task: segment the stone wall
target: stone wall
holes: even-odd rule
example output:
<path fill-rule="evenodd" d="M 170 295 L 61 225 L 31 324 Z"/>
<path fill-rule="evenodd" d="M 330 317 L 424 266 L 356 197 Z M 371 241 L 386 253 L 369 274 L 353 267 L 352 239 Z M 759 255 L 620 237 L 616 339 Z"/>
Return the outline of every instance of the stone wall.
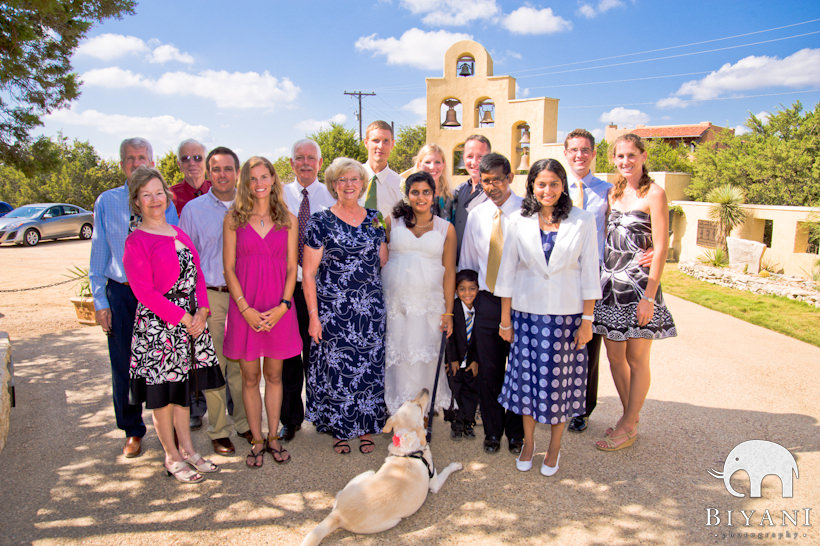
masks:
<path fill-rule="evenodd" d="M 774 295 L 805 302 L 820 308 L 820 291 L 816 283 L 797 277 L 771 273 L 767 276 L 747 274 L 727 268 L 718 268 L 695 262 L 688 261 L 680 263 L 678 267 L 680 271 L 697 279 L 726 287 L 747 291 L 758 294 Z"/>
<path fill-rule="evenodd" d="M 5 445 L 9 429 L 11 413 L 11 388 L 13 376 L 11 344 L 7 332 L 0 332 L 0 453 Z"/>

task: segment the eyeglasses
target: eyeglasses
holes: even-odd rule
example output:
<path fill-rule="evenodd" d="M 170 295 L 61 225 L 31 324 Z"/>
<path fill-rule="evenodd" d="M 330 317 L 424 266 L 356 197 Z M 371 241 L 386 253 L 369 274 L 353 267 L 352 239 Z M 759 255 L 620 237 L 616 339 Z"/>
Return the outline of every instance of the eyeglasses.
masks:
<path fill-rule="evenodd" d="M 504 186 L 508 181 L 506 177 L 502 178 L 481 178 L 481 184 L 485 186 L 492 186 L 496 188 L 500 188 Z"/>
<path fill-rule="evenodd" d="M 589 155 L 593 152 L 591 148 L 583 147 L 585 148 L 569 148 L 567 151 L 571 154 L 576 154 L 580 153 L 583 155 Z"/>
<path fill-rule="evenodd" d="M 184 163 L 190 162 L 191 161 L 200 162 L 204 159 L 202 155 L 186 155 L 180 157 L 180 161 Z"/>
<path fill-rule="evenodd" d="M 346 178 L 337 178 L 337 183 L 340 184 L 355 184 L 361 182 L 362 179 L 358 177 Z"/>

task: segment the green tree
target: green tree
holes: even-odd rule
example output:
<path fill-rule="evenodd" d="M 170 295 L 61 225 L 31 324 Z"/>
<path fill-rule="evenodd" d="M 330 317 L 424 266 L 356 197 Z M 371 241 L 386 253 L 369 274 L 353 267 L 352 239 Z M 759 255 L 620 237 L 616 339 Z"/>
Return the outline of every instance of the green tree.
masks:
<path fill-rule="evenodd" d="M 29 174 L 46 164 L 48 168 L 54 163 L 43 160 L 54 159 L 51 155 L 41 155 L 47 145 L 42 137 L 33 142 L 29 134 L 33 128 L 42 124 L 41 117 L 66 106 L 79 95 L 79 83 L 71 65 L 71 56 L 80 42 L 95 23 L 133 13 L 136 2 L 131 0 L 7 0 L 0 5 L 0 101 L 0 160 Z"/>
<path fill-rule="evenodd" d="M 290 163 L 290 158 L 287 154 L 279 157 L 273 164 L 277 174 L 284 185 L 291 182 L 296 179 Z"/>
<path fill-rule="evenodd" d="M 389 165 L 396 172 L 401 173 L 409 169 L 413 166 L 413 160 L 418 151 L 426 143 L 426 125 L 422 123 L 417 125 L 401 127 L 398 131 L 395 141 L 395 145 L 389 158 Z"/>
<path fill-rule="evenodd" d="M 177 155 L 174 150 L 170 150 L 156 162 L 156 167 L 162 175 L 168 185 L 172 186 L 182 181 L 184 177 L 179 168 Z"/>
<path fill-rule="evenodd" d="M 808 206 L 820 206 L 820 103 L 816 104 L 813 110 L 803 113 L 802 104 L 798 101 L 789 108 L 782 108 L 765 121 L 751 114 L 745 125 L 752 131 L 742 136 L 720 134 L 716 141 L 701 145 L 695 151 L 693 180 L 686 192 L 694 200 L 704 200 L 711 189 L 724 184 L 733 184 L 745 190 L 747 203 L 775 205 Z"/>
<path fill-rule="evenodd" d="M 345 129 L 341 124 L 331 123 L 331 128 L 324 130 L 320 130 L 309 136 L 309 138 L 315 141 L 319 146 L 322 152 L 323 164 L 319 174 L 320 180 L 323 180 L 323 175 L 325 170 L 336 157 L 346 157 L 354 159 L 361 162 L 365 161 L 367 157 L 367 153 L 363 144 L 357 140 L 355 131 L 351 129 Z"/>
<path fill-rule="evenodd" d="M 707 194 L 707 200 L 716 204 L 709 211 L 709 216 L 718 222 L 719 240 L 724 250 L 727 250 L 726 237 L 730 235 L 733 229 L 743 223 L 746 217 L 746 214 L 741 205 L 744 201 L 745 197 L 743 190 L 740 188 L 729 184 L 725 184 L 714 188 Z"/>
<path fill-rule="evenodd" d="M 649 140 L 647 143 L 647 151 L 648 155 L 647 164 L 648 171 L 683 172 L 692 174 L 693 168 L 692 162 L 689 156 L 689 151 L 688 147 L 682 144 L 675 146 L 669 144 L 662 140 Z"/>
<path fill-rule="evenodd" d="M 92 146 L 87 142 L 76 140 L 70 141 L 61 135 L 52 145 L 57 152 L 57 165 L 48 172 L 42 172 L 29 176 L 7 165 L 0 167 L 0 195 L 17 206 L 35 202 L 68 202 L 88 209 L 92 209 L 97 196 L 104 191 L 118 186 L 125 182 L 117 162 L 101 160 Z"/>
<path fill-rule="evenodd" d="M 596 157 L 595 161 L 594 172 L 599 173 L 611 173 L 615 171 L 614 166 L 611 161 L 609 155 L 609 145 L 607 141 L 601 140 L 596 147 Z"/>

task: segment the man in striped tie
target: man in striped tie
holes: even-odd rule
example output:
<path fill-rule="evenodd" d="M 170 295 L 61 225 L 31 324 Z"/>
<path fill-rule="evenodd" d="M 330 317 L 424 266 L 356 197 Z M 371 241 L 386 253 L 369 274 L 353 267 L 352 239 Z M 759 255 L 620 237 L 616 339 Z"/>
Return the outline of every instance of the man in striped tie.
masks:
<path fill-rule="evenodd" d="M 315 141 L 304 139 L 296 142 L 292 147 L 290 165 L 296 177 L 295 181 L 284 186 L 284 193 L 287 206 L 291 213 L 297 216 L 299 229 L 297 282 L 293 295 L 293 301 L 296 311 L 300 334 L 303 342 L 303 353 L 284 361 L 282 374 L 283 394 L 280 418 L 282 425 L 279 435 L 284 442 L 292 440 L 304 419 L 304 407 L 301 395 L 309 361 L 310 337 L 308 333 L 309 318 L 302 288 L 302 261 L 306 229 L 311 214 L 328 208 L 336 202 L 324 184 L 319 182 L 317 176 L 323 162 L 321 150 Z M 276 424 L 270 425 L 273 430 Z"/>
<path fill-rule="evenodd" d="M 478 367 L 476 345 L 472 335 L 476 311 L 473 304 L 479 291 L 478 282 L 478 274 L 475 270 L 466 269 L 458 272 L 455 279 L 457 297 L 453 310 L 453 332 L 447 343 L 446 356 L 449 367 L 447 368 L 449 385 L 458 406 L 458 411 L 451 425 L 451 439 L 458 441 L 463 437 L 470 438 L 475 437 L 474 427 L 476 410 L 479 398 L 478 383 Z"/>
<path fill-rule="evenodd" d="M 368 176 L 366 193 L 359 200 L 360 205 L 370 209 L 378 210 L 384 218 L 390 217 L 393 208 L 403 197 L 401 193 L 401 176 L 388 166 L 388 159 L 394 145 L 394 139 L 393 130 L 390 124 L 379 120 L 371 123 L 366 130 L 364 143 L 368 153 L 367 161 L 363 165 Z"/>

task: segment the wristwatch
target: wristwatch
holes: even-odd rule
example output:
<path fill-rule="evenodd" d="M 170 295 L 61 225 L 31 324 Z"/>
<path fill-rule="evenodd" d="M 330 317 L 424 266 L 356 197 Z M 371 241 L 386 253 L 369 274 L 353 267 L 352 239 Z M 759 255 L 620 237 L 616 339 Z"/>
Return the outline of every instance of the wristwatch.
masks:
<path fill-rule="evenodd" d="M 291 309 L 292 303 L 292 301 L 284 299 L 283 299 L 279 302 L 286 305 L 287 309 Z"/>

